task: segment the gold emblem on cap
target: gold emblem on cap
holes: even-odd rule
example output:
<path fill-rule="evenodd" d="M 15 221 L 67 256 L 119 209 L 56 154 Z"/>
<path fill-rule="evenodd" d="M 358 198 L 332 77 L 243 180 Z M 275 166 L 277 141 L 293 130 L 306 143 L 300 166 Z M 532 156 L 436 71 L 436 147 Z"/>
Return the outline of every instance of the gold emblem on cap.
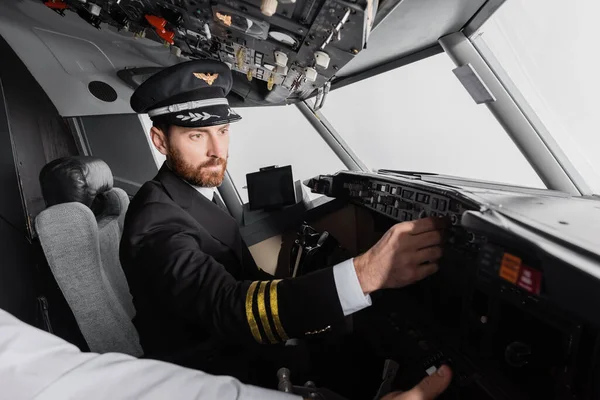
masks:
<path fill-rule="evenodd" d="M 193 73 L 195 77 L 204 81 L 209 85 L 212 85 L 219 75 L 218 73 L 210 74 L 212 73 Z"/>

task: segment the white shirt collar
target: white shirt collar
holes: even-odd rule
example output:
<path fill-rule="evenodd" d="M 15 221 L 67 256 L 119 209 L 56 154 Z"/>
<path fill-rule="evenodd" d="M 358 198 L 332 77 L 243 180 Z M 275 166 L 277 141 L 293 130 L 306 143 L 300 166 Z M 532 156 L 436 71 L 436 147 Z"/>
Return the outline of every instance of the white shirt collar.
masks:
<path fill-rule="evenodd" d="M 192 185 L 190 185 L 210 201 L 212 201 L 215 193 L 216 188 L 214 187 L 203 187 Z"/>

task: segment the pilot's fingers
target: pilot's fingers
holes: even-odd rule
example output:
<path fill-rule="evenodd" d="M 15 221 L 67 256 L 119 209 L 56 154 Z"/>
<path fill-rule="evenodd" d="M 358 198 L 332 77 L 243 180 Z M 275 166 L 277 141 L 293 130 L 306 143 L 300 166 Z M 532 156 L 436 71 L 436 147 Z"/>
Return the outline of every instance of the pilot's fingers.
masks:
<path fill-rule="evenodd" d="M 438 271 L 438 265 L 434 263 L 430 263 L 432 264 L 426 264 L 418 267 L 415 271 L 414 280 L 413 278 L 412 282 L 416 282 L 421 280 L 433 274 Z"/>
<path fill-rule="evenodd" d="M 450 384 L 452 377 L 452 371 L 448 366 L 442 365 L 437 371 L 437 372 L 425 378 L 412 389 L 396 398 L 393 400 L 432 400 L 439 396 Z"/>
<path fill-rule="evenodd" d="M 413 235 L 417 235 L 423 233 L 431 231 L 447 229 L 450 225 L 450 222 L 448 218 L 430 217 L 412 221 L 402 223 L 402 229 Z"/>
<path fill-rule="evenodd" d="M 392 392 L 386 395 L 379 400 L 403 400 L 402 394 L 405 392 L 398 391 L 396 392 Z"/>
<path fill-rule="evenodd" d="M 438 246 L 434 246 L 426 248 L 417 251 L 414 257 L 414 262 L 418 265 L 428 262 L 432 263 L 438 260 L 442 257 L 442 248 Z"/>
<path fill-rule="evenodd" d="M 415 250 L 417 250 L 433 246 L 440 245 L 444 240 L 444 231 L 440 230 L 434 230 L 436 231 L 431 231 L 417 235 L 412 235 L 409 242 L 410 246 Z"/>

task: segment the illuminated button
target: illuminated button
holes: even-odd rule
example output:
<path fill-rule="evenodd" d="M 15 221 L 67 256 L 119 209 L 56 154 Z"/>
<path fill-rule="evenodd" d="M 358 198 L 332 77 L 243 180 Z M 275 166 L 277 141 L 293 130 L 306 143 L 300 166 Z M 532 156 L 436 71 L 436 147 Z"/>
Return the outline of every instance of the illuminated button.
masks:
<path fill-rule="evenodd" d="M 539 271 L 529 267 L 523 264 L 517 286 L 531 293 L 539 294 L 541 289 L 541 285 L 542 273 Z"/>
<path fill-rule="evenodd" d="M 380 191 L 384 191 L 385 192 L 387 188 L 387 185 L 382 185 L 384 184 L 380 185 L 379 189 Z"/>
<path fill-rule="evenodd" d="M 500 273 L 500 277 L 514 284 L 516 284 L 519 277 L 519 273 L 521 268 L 521 260 L 520 258 L 506 252 L 503 257 L 501 262 Z"/>
<path fill-rule="evenodd" d="M 392 187 L 390 191 L 390 193 L 394 195 L 398 193 L 398 188 L 396 187 Z"/>

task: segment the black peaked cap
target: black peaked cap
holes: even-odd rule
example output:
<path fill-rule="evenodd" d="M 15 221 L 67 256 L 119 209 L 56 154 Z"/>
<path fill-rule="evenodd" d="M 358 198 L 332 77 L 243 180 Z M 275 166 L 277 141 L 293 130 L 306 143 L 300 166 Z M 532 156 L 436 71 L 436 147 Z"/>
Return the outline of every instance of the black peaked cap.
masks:
<path fill-rule="evenodd" d="M 185 62 L 166 68 L 150 77 L 135 90 L 129 102 L 133 110 L 138 113 L 147 113 L 152 120 L 169 124 L 187 127 L 200 127 L 224 124 L 237 121 L 242 118 L 229 106 L 226 97 L 232 88 L 233 82 L 231 71 L 227 65 L 219 61 L 211 60 L 195 60 Z"/>

